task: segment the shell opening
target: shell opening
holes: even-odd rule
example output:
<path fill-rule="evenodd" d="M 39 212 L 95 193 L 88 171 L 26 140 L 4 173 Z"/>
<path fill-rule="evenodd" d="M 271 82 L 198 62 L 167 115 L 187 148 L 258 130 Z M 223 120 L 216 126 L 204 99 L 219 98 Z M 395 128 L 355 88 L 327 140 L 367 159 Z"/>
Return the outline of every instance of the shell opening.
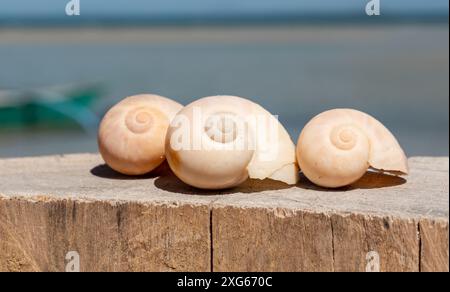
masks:
<path fill-rule="evenodd" d="M 216 142 L 221 143 L 230 143 L 236 140 L 238 131 L 237 128 L 237 124 L 234 115 L 230 113 L 218 113 L 213 115 L 212 115 L 207 119 L 205 123 L 204 130 L 210 139 Z"/>
<path fill-rule="evenodd" d="M 132 110 L 127 113 L 125 120 L 127 128 L 132 132 L 138 134 L 143 133 L 147 131 L 152 127 L 153 123 L 153 119 L 152 114 L 148 109 L 144 107 L 140 107 Z"/>

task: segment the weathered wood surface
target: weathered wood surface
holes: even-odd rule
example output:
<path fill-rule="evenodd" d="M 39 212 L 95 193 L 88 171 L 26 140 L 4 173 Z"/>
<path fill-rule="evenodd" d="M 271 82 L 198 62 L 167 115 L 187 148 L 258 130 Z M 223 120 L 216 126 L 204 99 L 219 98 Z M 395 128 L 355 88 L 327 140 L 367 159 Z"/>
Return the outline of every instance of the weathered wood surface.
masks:
<path fill-rule="evenodd" d="M 238 188 L 221 192 L 200 191 L 185 185 L 177 179 L 164 166 L 153 175 L 136 178 L 129 178 L 115 173 L 103 165 L 98 154 L 73 155 L 0 160 L 0 271 L 65 271 L 67 251 L 79 252 L 81 271 L 355 271 L 376 270 L 387 271 L 449 271 L 448 211 L 449 207 L 449 158 L 410 158 L 411 175 L 404 179 L 386 175 L 370 173 L 351 187 L 337 190 L 325 190 L 314 186 L 303 178 L 301 184 L 291 187 L 272 181 L 250 181 Z"/>

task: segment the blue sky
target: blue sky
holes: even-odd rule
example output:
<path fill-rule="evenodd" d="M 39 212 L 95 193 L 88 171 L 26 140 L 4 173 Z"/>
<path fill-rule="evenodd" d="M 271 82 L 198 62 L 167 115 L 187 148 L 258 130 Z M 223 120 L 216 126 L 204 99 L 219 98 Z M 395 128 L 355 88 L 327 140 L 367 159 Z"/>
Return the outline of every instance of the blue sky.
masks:
<path fill-rule="evenodd" d="M 355 13 L 362 11 L 369 0 L 251 0 L 80 0 L 82 14 L 86 16 L 114 16 L 151 15 L 206 14 L 253 13 L 259 14 L 276 12 L 278 13 L 295 12 L 308 14 L 315 13 L 336 13 L 340 12 Z M 69 0 L 0 0 L 0 16 L 16 16 L 20 17 L 33 16 L 53 16 L 64 15 L 64 7 Z M 394 14 L 448 13 L 449 5 L 449 0 L 381 0 L 381 11 Z"/>

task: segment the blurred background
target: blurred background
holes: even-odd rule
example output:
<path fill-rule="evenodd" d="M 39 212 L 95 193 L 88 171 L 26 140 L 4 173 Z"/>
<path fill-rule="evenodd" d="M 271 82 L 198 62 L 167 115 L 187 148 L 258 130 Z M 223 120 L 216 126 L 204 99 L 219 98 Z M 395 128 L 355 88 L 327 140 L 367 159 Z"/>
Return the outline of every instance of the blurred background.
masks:
<path fill-rule="evenodd" d="M 380 0 L 380 16 L 367 16 L 365 9 L 368 0 L 176 0 L 80 0 L 80 16 L 67 16 L 65 10 L 68 0 L 0 0 L 0 157 L 11 157 L 97 151 L 96 132 L 99 119 L 111 105 L 126 96 L 146 92 L 168 96 L 186 105 L 202 96 L 225 94 L 247 97 L 257 102 L 279 117 L 295 141 L 305 123 L 317 113 L 335 107 L 351 107 L 370 113 L 384 123 L 397 137 L 408 155 L 449 156 L 449 51 L 448 0 Z"/>

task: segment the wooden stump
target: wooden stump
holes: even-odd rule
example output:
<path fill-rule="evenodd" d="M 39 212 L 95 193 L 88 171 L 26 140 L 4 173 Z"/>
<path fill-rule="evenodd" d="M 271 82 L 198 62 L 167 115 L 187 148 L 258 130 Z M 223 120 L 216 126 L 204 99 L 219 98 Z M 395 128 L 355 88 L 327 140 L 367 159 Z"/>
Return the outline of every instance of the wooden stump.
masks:
<path fill-rule="evenodd" d="M 164 165 L 152 175 L 132 178 L 119 175 L 103 165 L 100 156 L 91 154 L 0 160 L 0 271 L 65 271 L 71 263 L 70 251 L 79 256 L 80 271 L 449 271 L 448 209 L 449 205 L 449 158 L 410 158 L 411 175 L 404 179 L 384 174 L 368 173 L 360 181 L 345 189 L 327 190 L 316 187 L 303 178 L 297 186 L 290 187 L 270 180 L 258 181 L 252 180 L 235 189 L 219 192 L 201 191 L 183 184 Z"/>

